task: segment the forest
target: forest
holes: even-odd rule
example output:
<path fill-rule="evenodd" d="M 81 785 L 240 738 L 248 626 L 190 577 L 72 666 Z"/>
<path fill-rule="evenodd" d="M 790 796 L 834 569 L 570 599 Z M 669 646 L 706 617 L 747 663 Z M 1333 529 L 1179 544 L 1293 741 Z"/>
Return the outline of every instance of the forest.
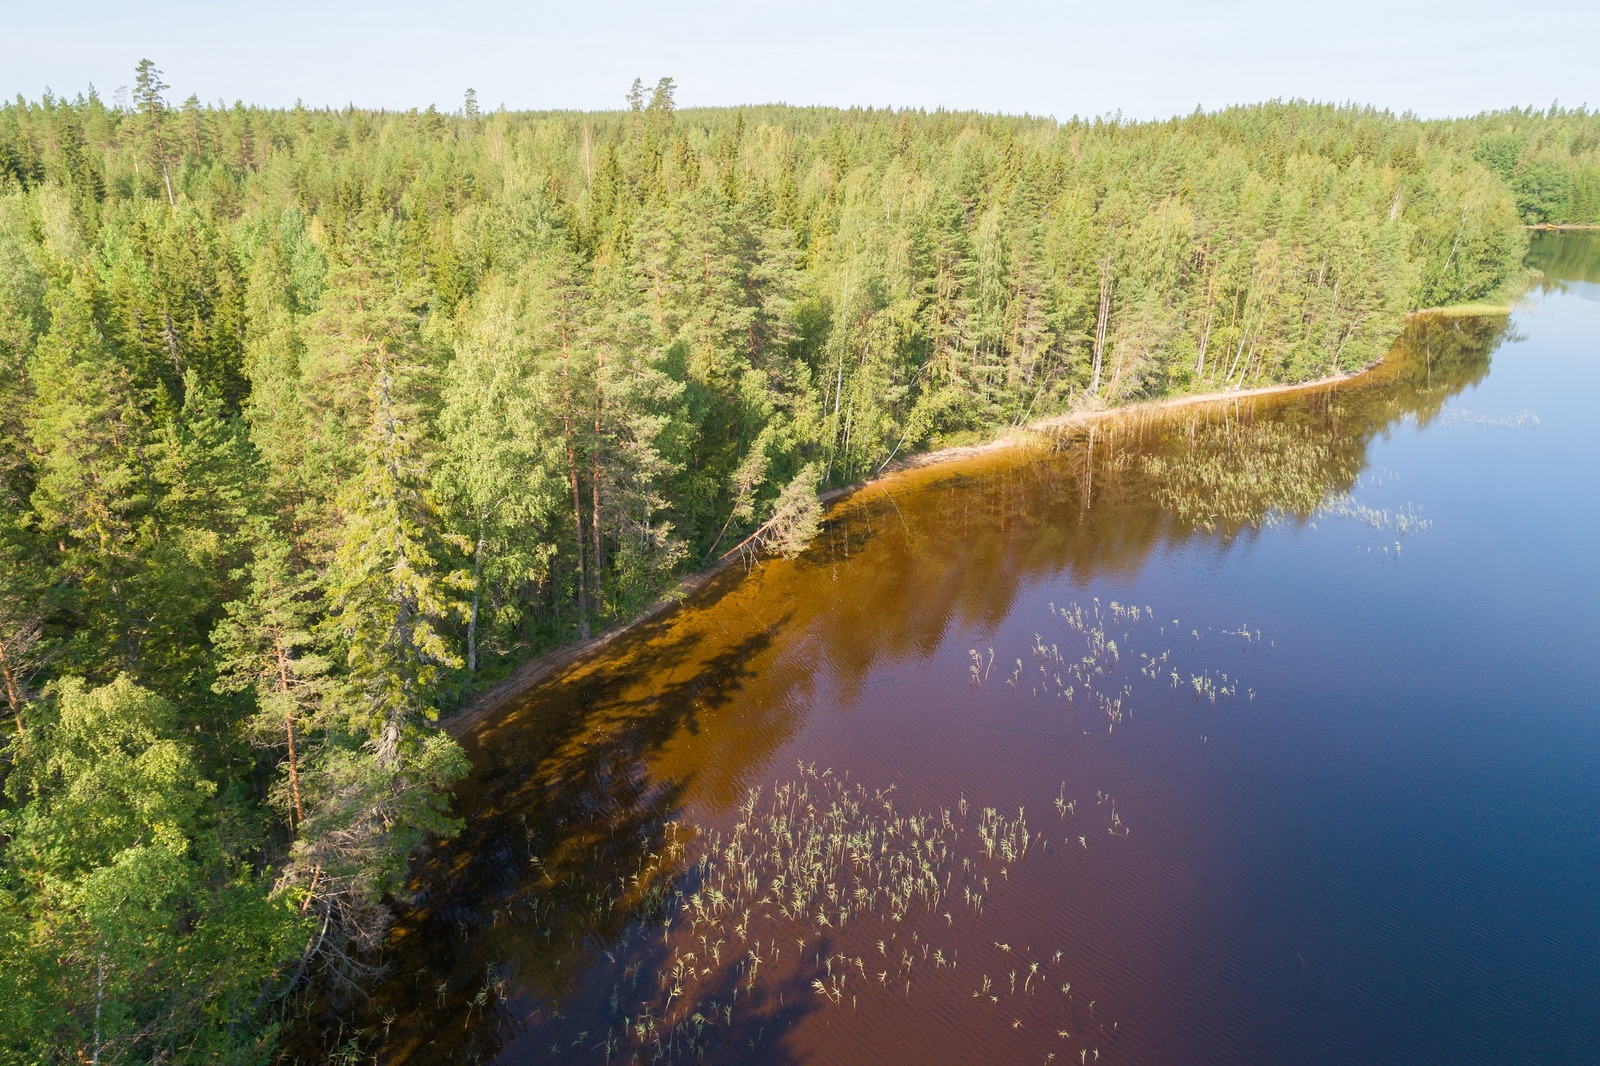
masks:
<path fill-rule="evenodd" d="M 818 526 L 820 492 L 867 479 L 898 458 L 1069 411 L 1352 372 L 1381 359 L 1409 310 L 1499 299 L 1523 280 L 1528 226 L 1600 224 L 1600 114 L 1549 107 L 1437 122 L 1356 106 L 1281 101 L 1155 122 L 782 106 L 680 110 L 672 79 L 634 84 L 613 113 L 483 112 L 469 89 L 457 111 L 279 110 L 174 99 L 148 59 L 125 94 L 15 100 L 0 114 L 0 726 L 0 1059 L 13 1062 L 269 1062 L 294 996 L 352 994 L 374 976 L 391 911 L 418 851 L 458 830 L 449 797 L 467 762 L 439 720 L 533 654 L 622 623 L 734 547 L 794 554 Z"/>

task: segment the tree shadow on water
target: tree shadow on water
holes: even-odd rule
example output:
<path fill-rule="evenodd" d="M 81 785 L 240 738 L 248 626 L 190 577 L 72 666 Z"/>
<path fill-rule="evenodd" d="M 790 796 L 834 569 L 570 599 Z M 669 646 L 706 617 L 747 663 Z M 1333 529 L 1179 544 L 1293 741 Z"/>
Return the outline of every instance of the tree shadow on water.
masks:
<path fill-rule="evenodd" d="M 363 1061 L 426 1063 L 544 1060 L 555 1046 L 563 1058 L 608 1062 L 603 1029 L 617 1029 L 629 1006 L 608 1001 L 624 968 L 635 981 L 658 965 L 644 928 L 659 925 L 673 906 L 673 889 L 694 875 L 689 853 L 694 831 L 678 822 L 689 781 L 661 779 L 649 771 L 650 758 L 677 734 L 698 731 L 700 716 L 726 706 L 754 674 L 751 664 L 789 619 L 784 618 L 707 656 L 702 634 L 678 631 L 668 620 L 646 624 L 606 651 L 532 687 L 512 713 L 486 723 L 465 740 L 475 770 L 456 792 L 456 814 L 464 820 L 462 834 L 432 851 L 416 870 L 410 899 L 401 902 L 385 954 L 385 975 L 362 1003 L 322 1004 L 298 1021 L 286 1045 L 300 1062 L 330 1057 L 341 1044 L 358 1050 Z M 702 1025 L 704 1054 L 771 1041 L 805 997 L 779 989 L 793 1010 L 746 996 L 720 1026 Z"/>

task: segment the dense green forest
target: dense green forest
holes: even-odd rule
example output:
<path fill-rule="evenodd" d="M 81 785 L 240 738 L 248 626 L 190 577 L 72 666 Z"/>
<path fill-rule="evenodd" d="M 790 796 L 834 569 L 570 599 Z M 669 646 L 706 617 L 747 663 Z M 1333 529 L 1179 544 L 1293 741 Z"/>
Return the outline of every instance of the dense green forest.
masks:
<path fill-rule="evenodd" d="M 910 452 L 1059 413 L 1187 391 L 1316 378 L 1376 361 L 1410 309 L 1493 297 L 1521 277 L 1526 223 L 1600 223 L 1600 115 L 1551 108 L 1432 123 L 1363 108 L 1279 102 L 1156 123 L 783 107 L 680 111 L 666 78 L 612 113 L 481 113 L 470 90 L 460 111 L 273 110 L 169 101 L 159 70 L 142 62 L 129 100 L 22 98 L 0 110 L 0 755 L 0 1059 L 7 1061 L 263 1061 L 295 990 L 362 983 L 416 849 L 453 830 L 448 795 L 466 760 L 436 719 L 528 654 L 630 618 L 681 575 L 743 542 L 794 552 L 817 523 L 819 490 L 863 479 Z"/>

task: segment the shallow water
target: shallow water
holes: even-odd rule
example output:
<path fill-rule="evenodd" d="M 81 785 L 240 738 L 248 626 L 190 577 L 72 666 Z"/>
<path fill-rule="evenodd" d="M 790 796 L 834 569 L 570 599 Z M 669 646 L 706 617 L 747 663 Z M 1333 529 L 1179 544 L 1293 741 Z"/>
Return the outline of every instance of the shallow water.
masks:
<path fill-rule="evenodd" d="M 364 1023 L 384 1062 L 693 1060 L 694 1052 L 636 1035 L 640 1019 L 702 1015 L 692 1047 L 709 1061 L 1470 1062 L 1600 1062 L 1600 677 L 1600 557 L 1594 552 L 1600 436 L 1600 237 L 1539 235 L 1531 259 L 1547 276 L 1512 317 L 1415 319 L 1390 360 L 1360 385 L 1124 421 L 966 462 L 907 472 L 841 502 L 806 557 L 728 571 L 676 609 L 532 689 L 464 739 L 476 769 L 457 797 L 467 830 L 424 869 Z M 797 946 L 755 976 L 707 963 L 706 923 L 691 930 L 673 891 L 695 892 L 730 871 L 692 864 L 714 833 L 727 834 L 750 790 L 796 782 L 814 797 L 845 776 L 874 796 L 859 820 L 972 808 L 944 876 L 984 889 L 981 907 L 947 900 L 893 920 L 877 904 L 825 928 L 773 914 L 753 895 L 746 941 Z M 1025 859 L 978 856 L 976 825 L 983 807 L 1024 818 L 1033 842 Z M 669 1000 L 654 975 L 690 948 L 710 972 Z M 1118 646 L 1115 664 L 1060 614 L 1071 604 Z M 862 957 L 836 999 L 810 984 Z"/>

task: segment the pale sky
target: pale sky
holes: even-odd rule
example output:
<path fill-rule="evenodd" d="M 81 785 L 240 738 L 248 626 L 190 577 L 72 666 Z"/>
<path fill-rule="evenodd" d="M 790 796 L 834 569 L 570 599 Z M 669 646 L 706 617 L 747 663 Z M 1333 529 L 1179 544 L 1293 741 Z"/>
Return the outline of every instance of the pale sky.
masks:
<path fill-rule="evenodd" d="M 763 103 L 937 107 L 1067 116 L 1110 113 L 1145 119 L 1275 98 L 1355 101 L 1432 117 L 1525 105 L 1600 105 L 1600 1 L 1549 0 L 1522 10 L 1511 2 L 1374 0 L 1178 2 L 1174 0 L 969 3 L 844 0 L 774 3 L 698 0 L 586 4 L 504 0 L 457 2 L 237 2 L 0 0 L 0 92 L 36 99 L 46 87 L 70 97 L 94 85 L 108 101 L 143 56 L 163 69 L 171 97 L 285 106 L 294 104 L 459 108 L 465 88 L 476 87 L 483 109 L 618 108 L 633 78 L 675 77 L 681 106 Z"/>

